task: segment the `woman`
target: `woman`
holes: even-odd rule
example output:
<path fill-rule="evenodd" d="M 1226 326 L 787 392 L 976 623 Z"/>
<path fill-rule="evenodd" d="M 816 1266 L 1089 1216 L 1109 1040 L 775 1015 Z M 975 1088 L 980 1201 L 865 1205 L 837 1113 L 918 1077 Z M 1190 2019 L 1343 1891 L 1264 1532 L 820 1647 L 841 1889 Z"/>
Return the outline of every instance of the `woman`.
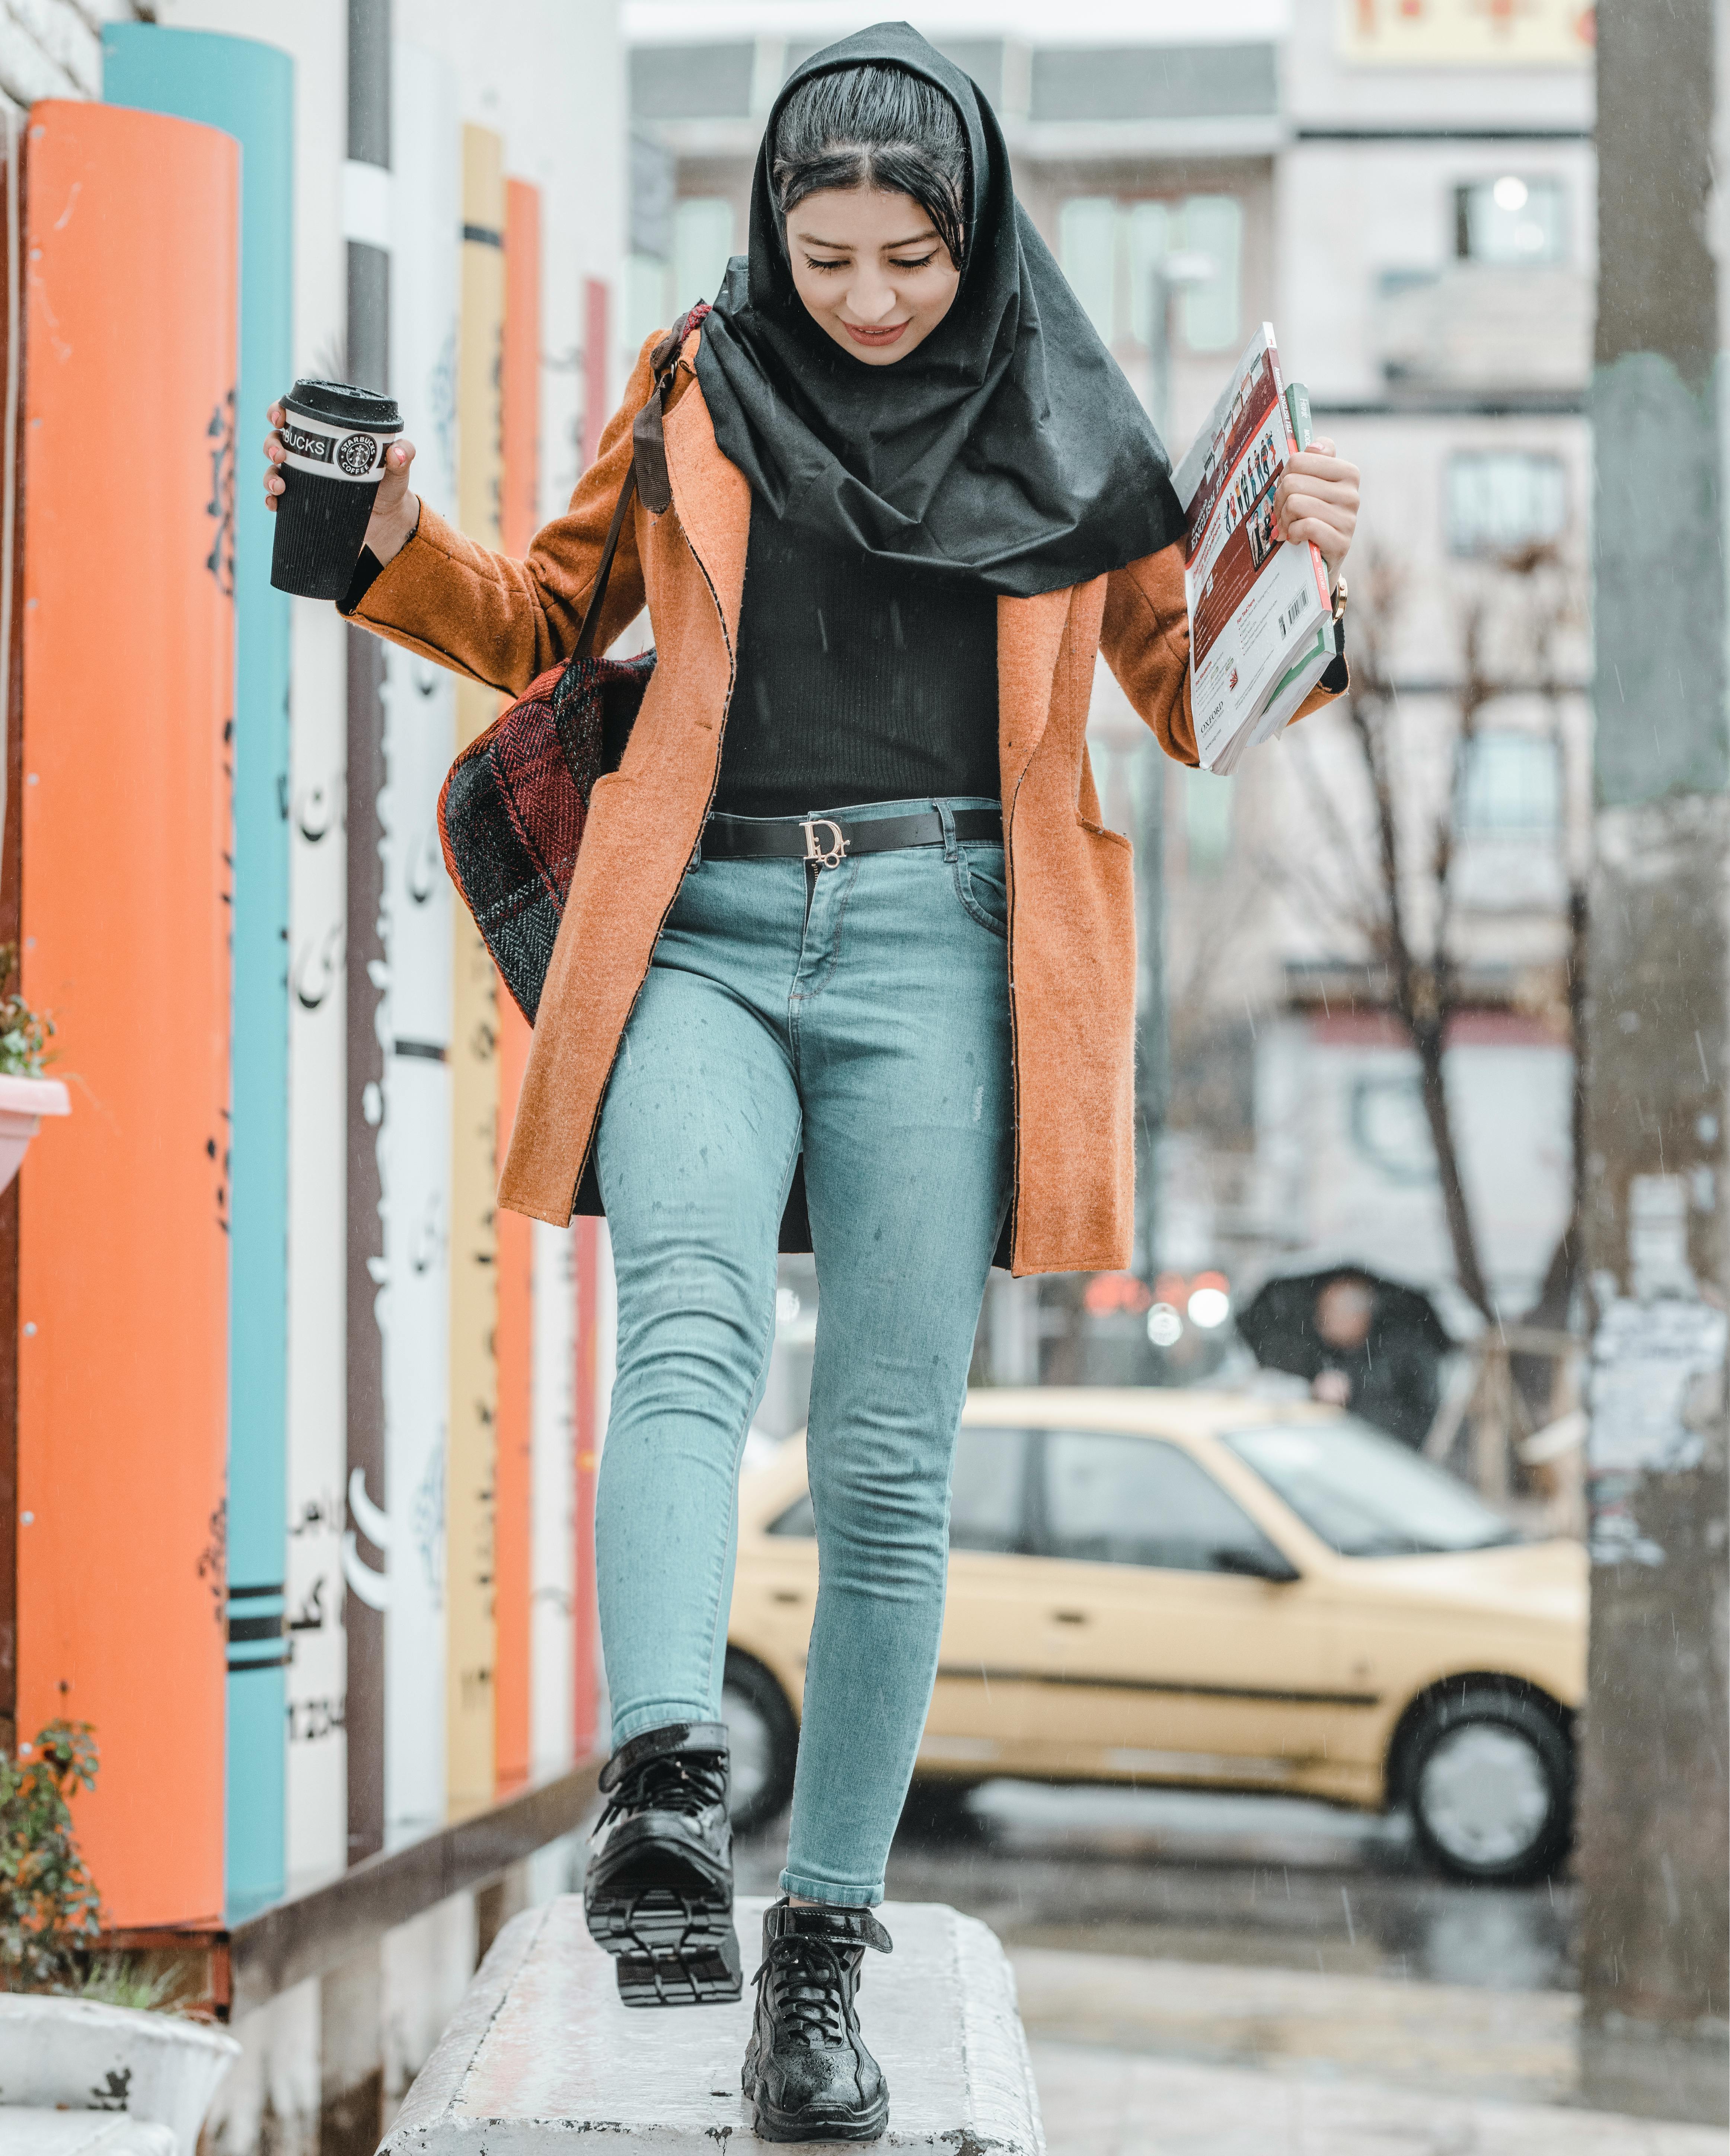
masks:
<path fill-rule="evenodd" d="M 821 1560 L 783 1899 L 768 1912 L 745 2086 L 766 2138 L 875 2138 L 888 2099 L 854 2008 L 864 1948 L 891 1944 L 871 1913 L 929 1703 L 943 1610 L 949 1466 L 983 1290 L 995 1250 L 1019 1273 L 1124 1265 L 1132 1209 L 1132 887 L 1127 842 L 1101 828 L 1083 737 L 1097 649 L 1171 753 L 1194 762 L 1178 514 L 1159 441 L 1014 199 L 996 121 L 970 82 L 903 24 L 834 46 L 794 73 L 772 116 L 754 182 L 750 241 L 700 331 L 685 336 L 664 422 L 671 508 L 628 518 L 596 649 L 648 604 L 660 657 L 620 769 L 599 781 L 539 1013 L 501 1199 L 562 1225 L 592 1166 L 612 1229 L 619 1353 L 598 1497 L 596 1558 L 615 1743 L 584 1891 L 591 1928 L 633 2004 L 737 1997 L 721 1691 L 738 1460 L 773 1345 L 778 1233 L 806 1217 L 822 1292 L 807 1445 Z M 502 690 L 517 691 L 573 649 L 651 378 L 649 347 L 571 506 L 517 562 L 472 545 L 408 490 L 411 447 L 393 449 L 349 608 L 368 628 Z M 1336 574 L 1353 525 L 1357 474 L 1321 446 L 1283 485 L 1281 531 L 1318 542 Z"/>

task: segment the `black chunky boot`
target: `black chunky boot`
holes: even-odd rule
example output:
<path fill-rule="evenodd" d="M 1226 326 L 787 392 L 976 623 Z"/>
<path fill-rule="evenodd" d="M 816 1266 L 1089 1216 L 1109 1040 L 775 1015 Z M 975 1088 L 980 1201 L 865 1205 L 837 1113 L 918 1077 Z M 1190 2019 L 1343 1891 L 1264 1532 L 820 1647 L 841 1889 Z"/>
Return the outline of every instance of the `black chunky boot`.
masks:
<path fill-rule="evenodd" d="M 583 1900 L 590 1935 L 604 1951 L 616 1957 L 619 1996 L 629 2006 L 682 2005 L 732 2001 L 742 1996 L 742 1959 L 733 1923 L 727 1732 L 723 1723 L 674 1724 L 644 1733 L 625 1743 L 603 1769 L 599 1785 L 610 1799 L 591 1838 Z"/>
<path fill-rule="evenodd" d="M 888 2092 L 881 2071 L 861 2039 L 855 2004 L 865 1947 L 891 1952 L 891 1936 L 868 1909 L 824 1906 L 795 1907 L 783 1899 L 763 1912 L 763 1961 L 754 1979 L 757 1987 L 755 2020 L 742 2076 L 744 2095 L 755 2103 L 757 2136 L 770 2141 L 870 2141 L 882 2136 L 888 2119 Z"/>

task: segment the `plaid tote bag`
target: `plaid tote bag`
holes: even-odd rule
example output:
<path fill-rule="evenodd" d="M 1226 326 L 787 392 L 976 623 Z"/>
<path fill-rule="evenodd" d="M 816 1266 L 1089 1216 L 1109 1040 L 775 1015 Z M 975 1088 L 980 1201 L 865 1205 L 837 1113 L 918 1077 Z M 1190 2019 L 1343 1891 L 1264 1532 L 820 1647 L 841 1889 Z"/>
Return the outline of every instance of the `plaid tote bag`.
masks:
<path fill-rule="evenodd" d="M 588 608 L 572 659 L 543 674 L 455 759 L 441 790 L 437 815 L 445 865 L 515 1001 L 531 1024 L 536 1015 L 598 778 L 619 766 L 655 665 L 655 652 L 619 662 L 593 656 L 593 649 L 620 532 L 635 493 L 656 513 L 671 503 L 661 426 L 665 404 L 683 340 L 710 311 L 706 304 L 692 310 L 652 355 L 656 386 L 633 424 L 634 453 L 613 512 Z"/>

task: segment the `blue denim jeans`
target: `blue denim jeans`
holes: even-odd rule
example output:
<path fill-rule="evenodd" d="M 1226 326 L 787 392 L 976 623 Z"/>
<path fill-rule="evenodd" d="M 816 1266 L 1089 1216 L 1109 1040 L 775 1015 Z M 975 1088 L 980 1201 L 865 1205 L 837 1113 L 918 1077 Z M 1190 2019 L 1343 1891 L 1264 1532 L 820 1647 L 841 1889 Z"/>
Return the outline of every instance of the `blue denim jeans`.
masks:
<path fill-rule="evenodd" d="M 956 841 L 946 814 L 947 844 L 856 857 L 821 871 L 783 859 L 703 862 L 685 877 L 620 1048 L 599 1123 L 598 1171 L 610 1227 L 618 1286 L 618 1368 L 599 1477 L 596 1530 L 600 1614 L 615 1745 L 669 1722 L 718 1718 L 736 1540 L 738 1458 L 764 1383 L 774 1335 L 778 1223 L 801 1151 L 820 1296 L 807 1445 L 820 1563 L 783 1891 L 855 1907 L 876 1902 L 934 1683 L 947 1576 L 947 1486 L 982 1294 L 1010 1194 L 1013 1109 L 1003 847 Z M 998 805 L 970 798 L 848 808 L 852 819 Z"/>

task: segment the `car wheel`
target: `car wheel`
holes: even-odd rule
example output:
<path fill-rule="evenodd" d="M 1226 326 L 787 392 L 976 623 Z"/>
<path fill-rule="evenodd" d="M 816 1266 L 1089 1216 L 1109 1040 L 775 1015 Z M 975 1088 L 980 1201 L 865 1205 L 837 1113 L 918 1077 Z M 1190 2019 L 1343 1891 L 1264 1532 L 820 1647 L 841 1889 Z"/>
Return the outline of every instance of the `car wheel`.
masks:
<path fill-rule="evenodd" d="M 1514 1884 L 1534 1881 L 1552 1872 L 1570 1846 L 1573 1825 L 1573 1758 L 1569 1738 L 1550 1714 L 1528 1697 L 1485 1686 L 1470 1687 L 1431 1704 L 1406 1743 L 1403 1781 L 1417 1838 L 1432 1861 L 1450 1875 L 1469 1881 Z"/>
<path fill-rule="evenodd" d="M 773 1820 L 791 1799 L 797 1754 L 798 1726 L 782 1687 L 766 1666 L 739 1651 L 729 1648 L 726 1656 L 721 1712 L 729 1732 L 732 1786 L 730 1812 L 735 1830 L 749 1834 Z"/>

